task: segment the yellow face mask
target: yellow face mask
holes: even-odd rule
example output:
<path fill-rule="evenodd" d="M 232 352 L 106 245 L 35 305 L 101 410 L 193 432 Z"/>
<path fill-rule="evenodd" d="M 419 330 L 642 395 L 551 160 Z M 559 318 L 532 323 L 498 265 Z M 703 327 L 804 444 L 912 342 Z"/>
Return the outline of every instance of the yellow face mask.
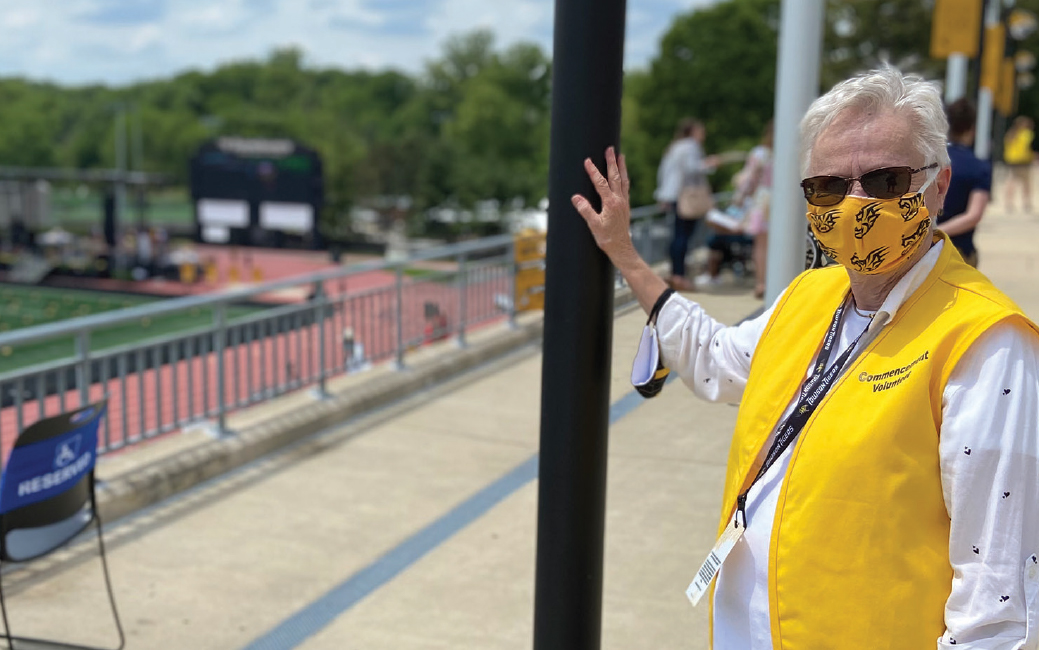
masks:
<path fill-rule="evenodd" d="M 928 210 L 924 204 L 924 191 L 935 178 L 931 178 L 917 193 L 893 199 L 879 199 L 868 197 L 846 196 L 838 205 L 830 207 L 809 206 L 807 217 L 823 253 L 845 267 L 862 274 L 881 274 L 897 268 L 916 251 L 929 232 L 931 221 Z"/>

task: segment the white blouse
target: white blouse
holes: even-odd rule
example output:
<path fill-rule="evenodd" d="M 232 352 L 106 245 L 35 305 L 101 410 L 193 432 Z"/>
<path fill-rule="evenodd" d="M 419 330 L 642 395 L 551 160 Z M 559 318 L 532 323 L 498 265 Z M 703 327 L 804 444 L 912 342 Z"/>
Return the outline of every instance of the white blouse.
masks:
<path fill-rule="evenodd" d="M 955 575 L 945 612 L 946 632 L 937 641 L 937 647 L 1012 650 L 1039 648 L 1039 404 L 1039 339 L 1018 323 L 998 323 L 978 338 L 956 366 L 944 391 L 939 449 L 944 500 L 951 520 L 950 561 Z M 719 572 L 714 604 L 714 650 L 772 650 L 767 582 L 769 538 L 779 494 L 793 444 L 748 494 L 747 512 L 750 526 Z M 746 384 L 753 354 L 775 306 L 755 319 L 728 328 L 708 316 L 697 303 L 675 294 L 659 312 L 657 327 L 663 360 L 697 396 L 710 401 L 739 402 Z M 834 358 L 866 327 L 870 328 L 858 347 L 863 348 L 890 322 L 897 311 L 921 284 L 937 262 L 943 243 L 937 243 L 894 288 L 871 321 L 851 311 L 845 319 Z"/>

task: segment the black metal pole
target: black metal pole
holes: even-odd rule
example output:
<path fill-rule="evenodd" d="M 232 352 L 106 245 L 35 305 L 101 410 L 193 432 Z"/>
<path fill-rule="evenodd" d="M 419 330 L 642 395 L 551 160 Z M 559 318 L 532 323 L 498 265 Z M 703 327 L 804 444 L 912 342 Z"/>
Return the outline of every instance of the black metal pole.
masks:
<path fill-rule="evenodd" d="M 991 161 L 1002 161 L 1004 152 L 1004 140 L 1009 122 L 1014 118 L 1014 100 L 1008 108 L 1008 112 L 1004 113 L 1002 109 L 998 110 L 993 121 L 993 132 L 991 150 Z M 1003 17 L 1005 32 L 1004 58 L 1001 62 L 1000 75 L 1000 95 L 1002 91 L 1003 75 L 1002 65 L 1005 60 L 1014 60 L 1018 48 L 1017 42 L 1012 36 L 1008 28 L 1009 11 L 1005 11 Z M 1013 79 L 1016 84 L 1016 71 Z M 1016 97 L 1016 85 L 1013 97 Z"/>
<path fill-rule="evenodd" d="M 603 546 L 613 307 L 614 268 L 596 246 L 585 224 L 571 205 L 571 195 L 581 193 L 597 206 L 598 197 L 582 166 L 588 156 L 605 172 L 604 153 L 607 146 L 616 146 L 619 138 L 626 0 L 556 0 L 553 66 L 553 86 L 543 360 L 537 554 L 534 629 L 534 650 L 597 650 L 600 646 Z"/>
<path fill-rule="evenodd" d="M 987 4 L 996 0 L 982 0 L 981 5 L 981 13 L 980 28 L 978 36 L 978 47 L 976 56 L 970 60 L 970 70 L 968 76 L 968 85 L 966 97 L 970 98 L 976 106 L 980 89 L 980 82 L 982 74 L 982 64 L 986 33 L 985 15 Z"/>

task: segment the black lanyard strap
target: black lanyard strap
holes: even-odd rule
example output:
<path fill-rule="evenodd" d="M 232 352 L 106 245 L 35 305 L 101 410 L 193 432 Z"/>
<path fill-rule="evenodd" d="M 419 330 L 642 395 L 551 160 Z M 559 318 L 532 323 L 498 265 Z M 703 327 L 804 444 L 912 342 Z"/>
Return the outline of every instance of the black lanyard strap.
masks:
<path fill-rule="evenodd" d="M 832 353 L 846 308 L 846 301 L 836 310 L 811 375 L 802 386 L 796 406 L 780 427 L 760 469 L 751 484 L 737 499 L 737 518 L 742 515 L 744 528 L 747 526 L 746 501 L 750 490 L 778 460 L 800 433 L 845 366 L 862 337 L 869 330 L 868 326 L 860 333 L 846 350 L 824 371 Z"/>

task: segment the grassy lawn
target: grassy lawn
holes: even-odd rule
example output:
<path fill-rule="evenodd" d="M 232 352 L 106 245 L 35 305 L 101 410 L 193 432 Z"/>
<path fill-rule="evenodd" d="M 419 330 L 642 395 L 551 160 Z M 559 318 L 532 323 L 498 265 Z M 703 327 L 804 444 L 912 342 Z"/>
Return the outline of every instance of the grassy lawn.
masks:
<path fill-rule="evenodd" d="M 406 277 L 416 281 L 431 281 L 443 283 L 456 283 L 459 270 L 457 264 L 452 263 L 449 265 L 445 264 L 441 264 L 437 266 L 411 266 L 403 268 L 403 275 Z M 497 269 L 506 269 L 508 265 L 499 262 L 491 265 Z M 485 264 L 482 260 L 468 262 L 470 265 Z"/>
<path fill-rule="evenodd" d="M 434 281 L 446 283 L 455 281 L 456 271 L 451 271 L 414 267 L 407 267 L 403 269 L 403 275 L 417 281 Z"/>
<path fill-rule="evenodd" d="M 149 303 L 161 299 L 149 297 L 96 291 L 72 290 L 0 284 L 0 332 Z M 197 308 L 183 313 L 169 314 L 153 319 L 147 318 L 94 331 L 91 337 L 90 350 L 98 350 L 128 344 L 207 325 L 213 322 L 212 309 Z M 73 356 L 75 351 L 73 336 L 67 336 L 14 347 L 0 347 L 0 374 L 19 368 Z M 256 312 L 261 307 L 245 306 L 231 306 L 228 311 L 228 321 Z"/>
<path fill-rule="evenodd" d="M 103 219 L 102 204 L 102 195 L 94 190 L 77 190 L 70 187 L 57 187 L 51 195 L 50 208 L 54 222 L 73 228 L 78 225 L 100 225 Z M 148 192 L 146 213 L 148 223 L 155 225 L 184 226 L 193 224 L 193 215 L 191 202 L 186 190 L 173 188 Z M 137 215 L 137 208 L 133 194 L 128 192 L 127 199 L 125 221 L 129 223 L 136 223 Z"/>

